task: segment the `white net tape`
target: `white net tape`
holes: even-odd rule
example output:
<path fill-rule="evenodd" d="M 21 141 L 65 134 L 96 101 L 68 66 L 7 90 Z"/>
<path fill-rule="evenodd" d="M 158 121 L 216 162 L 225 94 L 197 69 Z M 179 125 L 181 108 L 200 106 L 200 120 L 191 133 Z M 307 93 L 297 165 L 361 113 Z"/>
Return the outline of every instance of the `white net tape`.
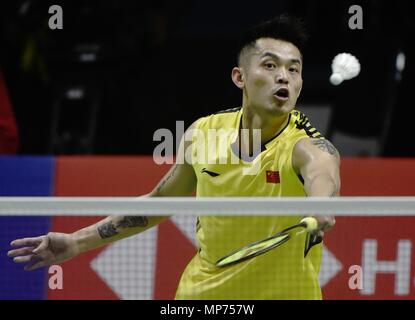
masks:
<path fill-rule="evenodd" d="M 0 215 L 26 216 L 79 215 L 91 216 L 102 215 L 177 215 L 250 215 L 326 215 L 345 216 L 362 215 L 383 216 L 390 215 L 411 216 L 415 215 L 415 197 L 345 197 L 325 198 L 315 197 L 309 198 L 303 197 L 267 198 L 255 197 L 210 198 L 170 197 L 157 198 L 135 197 L 0 197 Z"/>

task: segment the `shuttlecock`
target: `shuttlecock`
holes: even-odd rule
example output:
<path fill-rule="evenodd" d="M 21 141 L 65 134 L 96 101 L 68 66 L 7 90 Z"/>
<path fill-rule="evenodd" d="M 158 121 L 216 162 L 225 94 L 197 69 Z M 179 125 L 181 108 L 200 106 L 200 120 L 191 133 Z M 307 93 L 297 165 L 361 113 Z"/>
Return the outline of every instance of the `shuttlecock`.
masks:
<path fill-rule="evenodd" d="M 349 53 L 341 53 L 336 55 L 332 62 L 332 74 L 330 78 L 330 82 L 334 85 L 338 85 L 344 81 L 351 79 L 355 77 L 359 74 L 360 70 L 360 63 L 356 57 Z"/>

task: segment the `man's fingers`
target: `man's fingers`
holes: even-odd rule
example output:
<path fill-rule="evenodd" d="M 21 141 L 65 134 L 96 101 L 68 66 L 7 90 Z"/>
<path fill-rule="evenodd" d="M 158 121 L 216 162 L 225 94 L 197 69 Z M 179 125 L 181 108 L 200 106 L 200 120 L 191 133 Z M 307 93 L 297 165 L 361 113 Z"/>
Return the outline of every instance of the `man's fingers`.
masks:
<path fill-rule="evenodd" d="M 39 258 L 32 254 L 31 255 L 21 256 L 16 257 L 12 260 L 16 263 L 26 263 L 34 260 L 38 261 Z"/>
<path fill-rule="evenodd" d="M 31 238 L 27 238 L 17 239 L 11 242 L 10 245 L 14 247 L 23 246 L 34 246 L 34 247 L 38 246 L 41 242 L 43 237 L 35 237 Z"/>
<path fill-rule="evenodd" d="M 47 236 L 43 236 L 41 242 L 39 246 L 33 250 L 33 253 L 37 254 L 38 253 L 46 249 L 47 249 L 47 248 L 49 244 L 49 238 Z"/>
<path fill-rule="evenodd" d="M 26 247 L 18 249 L 8 251 L 7 255 L 10 257 L 13 257 L 25 255 L 32 254 L 33 252 L 34 247 Z"/>
<path fill-rule="evenodd" d="M 329 231 L 334 227 L 335 223 L 335 218 L 330 216 L 315 216 L 318 222 L 318 226 L 319 230 L 325 231 Z"/>
<path fill-rule="evenodd" d="M 36 262 L 36 263 L 25 266 L 24 270 L 29 271 L 31 271 L 42 267 L 47 266 L 47 262 L 43 261 L 40 261 Z"/>
<path fill-rule="evenodd" d="M 324 231 L 330 231 L 334 226 L 336 222 L 335 223 L 335 218 L 333 217 L 327 216 L 322 229 Z"/>

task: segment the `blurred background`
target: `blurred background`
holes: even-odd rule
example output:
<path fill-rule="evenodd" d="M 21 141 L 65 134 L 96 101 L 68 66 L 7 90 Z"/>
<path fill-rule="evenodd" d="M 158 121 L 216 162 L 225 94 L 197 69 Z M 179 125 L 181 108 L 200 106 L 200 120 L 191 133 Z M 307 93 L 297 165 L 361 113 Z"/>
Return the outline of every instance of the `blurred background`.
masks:
<path fill-rule="evenodd" d="M 0 154 L 13 156 L 0 156 L 0 196 L 135 196 L 149 192 L 168 170 L 169 165 L 157 165 L 151 156 L 159 141 L 153 141 L 153 133 L 161 127 L 176 131 L 176 121 L 184 121 L 186 127 L 201 116 L 241 105 L 241 92 L 231 81 L 231 69 L 236 63 L 238 37 L 242 30 L 284 12 L 304 18 L 310 38 L 309 44 L 304 53 L 303 88 L 298 107 L 325 136 L 333 141 L 343 156 L 341 172 L 343 196 L 414 196 L 415 166 L 412 119 L 414 100 L 410 95 L 415 78 L 415 26 L 414 11 L 409 1 L 399 0 L 334 1 L 276 0 L 237 1 L 165 0 L 152 1 L 138 0 L 1 0 L 0 5 Z M 49 273 L 45 268 L 29 273 L 13 263 L 6 253 L 13 239 L 44 234 L 50 231 L 71 232 L 97 221 L 103 217 L 0 217 L 0 299 L 172 299 L 181 273 L 197 249 L 195 234 L 196 217 L 184 218 L 178 215 L 149 231 L 121 242 L 91 251 L 65 264 L 64 290 L 55 290 L 48 286 Z M 412 299 L 415 295 L 415 217 L 397 217 L 392 211 L 390 217 L 338 217 L 335 230 L 326 237 L 320 281 L 326 299 Z M 362 68 L 359 76 L 338 86 L 330 85 L 331 61 L 340 52 L 350 52 L 360 60 Z M 365 272 L 365 290 L 350 290 L 348 267 L 363 264 Z M 63 29 L 51 30 L 48 25 L 51 5 L 60 5 L 63 10 Z M 360 5 L 363 10 L 363 29 L 350 30 L 351 5 Z"/>
<path fill-rule="evenodd" d="M 4 154 L 71 154 L 124 155 L 151 154 L 158 142 L 153 141 L 153 133 L 161 127 L 175 131 L 176 121 L 184 119 L 186 127 L 199 117 L 241 105 L 241 93 L 231 81 L 230 72 L 236 61 L 237 40 L 241 30 L 282 13 L 294 14 L 305 19 L 311 42 L 304 53 L 304 87 L 297 107 L 307 114 L 315 126 L 337 145 L 343 156 L 415 156 L 410 120 L 414 103 L 410 96 L 410 84 L 414 82 L 415 26 L 410 1 L 346 1 L 258 0 L 254 2 L 184 0 L 168 1 L 104 0 L 65 1 L 27 0 L 8 0 L 0 2 L 0 152 Z M 341 52 L 349 52 L 357 56 L 363 68 L 359 76 L 336 87 L 329 83 L 332 57 Z M 59 4 L 63 10 L 63 30 L 49 30 L 49 6 Z M 350 30 L 348 22 L 350 18 L 349 7 L 357 4 L 363 8 L 363 29 Z"/>

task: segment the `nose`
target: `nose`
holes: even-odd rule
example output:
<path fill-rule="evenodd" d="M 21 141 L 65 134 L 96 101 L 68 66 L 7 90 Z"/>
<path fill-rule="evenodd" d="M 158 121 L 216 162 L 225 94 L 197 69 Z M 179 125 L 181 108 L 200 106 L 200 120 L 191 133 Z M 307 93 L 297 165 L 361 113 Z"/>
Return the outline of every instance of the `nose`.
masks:
<path fill-rule="evenodd" d="M 288 84 L 288 77 L 287 70 L 284 68 L 280 68 L 277 73 L 276 75 L 276 79 L 277 83 L 282 84 Z"/>

